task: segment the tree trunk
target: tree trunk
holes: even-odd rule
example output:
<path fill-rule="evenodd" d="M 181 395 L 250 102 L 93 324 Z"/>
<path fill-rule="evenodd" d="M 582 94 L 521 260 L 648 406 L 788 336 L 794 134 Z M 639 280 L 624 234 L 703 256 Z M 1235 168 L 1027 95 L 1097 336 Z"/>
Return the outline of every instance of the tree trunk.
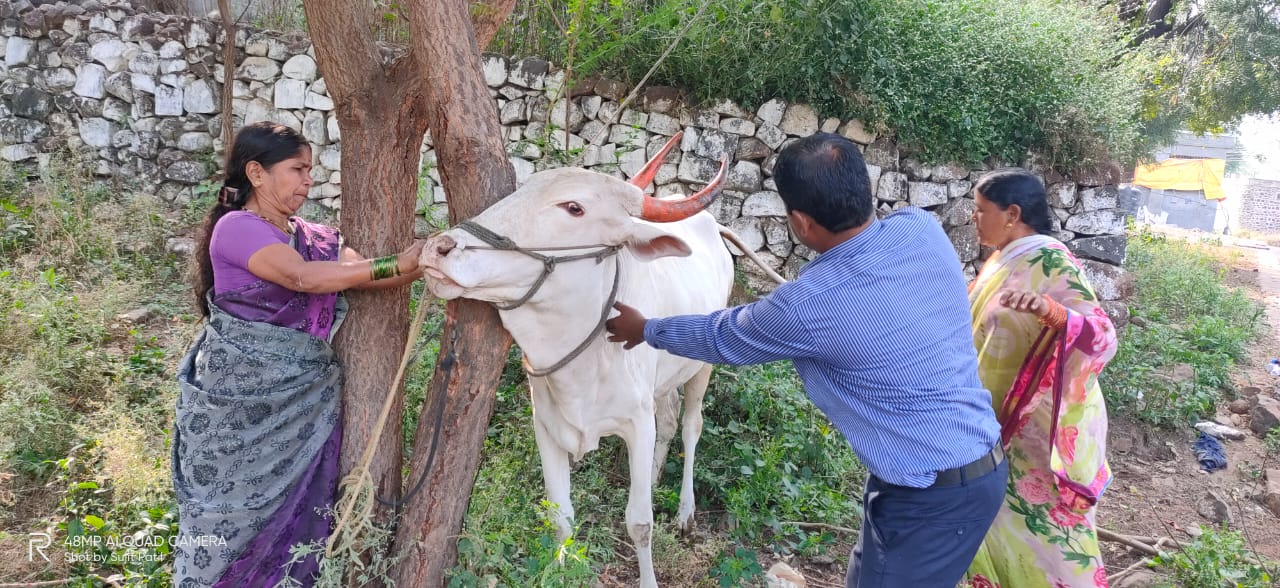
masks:
<path fill-rule="evenodd" d="M 399 252 L 412 242 L 418 168 L 418 151 L 422 138 L 407 128 L 392 129 L 387 123 L 361 123 L 342 129 L 343 159 L 360 163 L 344 166 L 342 228 L 346 243 L 365 256 L 381 256 Z M 341 457 L 343 474 L 352 470 L 371 441 L 370 436 L 399 365 L 408 330 L 409 287 L 388 290 L 349 291 L 346 295 L 351 304 L 351 311 L 334 342 L 344 371 L 344 435 Z M 401 495 L 403 450 L 401 411 L 393 411 L 382 431 L 369 470 L 373 478 L 377 496 L 391 501 Z M 394 113 L 399 105 L 383 104 L 385 113 Z M 402 387 L 396 389 L 395 406 L 401 405 Z M 405 120 L 393 114 L 388 120 Z"/>
<path fill-rule="evenodd" d="M 221 105 L 223 154 L 231 153 L 234 134 L 233 96 L 234 92 L 234 74 L 237 54 L 235 40 L 237 30 L 228 0 L 218 0 L 219 9 L 224 36 L 223 51 L 224 75 L 221 96 Z"/>
<path fill-rule="evenodd" d="M 393 552 L 404 557 L 391 574 L 399 586 L 443 586 L 445 573 L 456 559 L 456 540 L 463 523 L 494 404 L 496 390 L 511 340 L 491 305 L 469 300 L 450 301 L 436 369 L 418 427 L 410 470 L 416 478 L 426 469 L 432 438 L 440 427 L 439 440 L 424 489 L 404 506 Z M 409 12 L 415 51 L 424 63 L 434 64 L 432 83 L 427 86 L 427 114 L 439 161 L 442 181 L 449 196 L 450 218 L 453 222 L 472 217 L 516 189 L 515 174 L 508 160 L 496 110 L 481 73 L 481 57 L 465 0 L 443 0 L 433 3 L 410 3 Z M 439 423 L 432 420 L 438 402 L 444 402 Z M 515 2 L 508 1 L 502 14 L 503 19 Z"/>
<path fill-rule="evenodd" d="M 394 254 L 412 243 L 419 149 L 425 129 L 425 118 L 413 108 L 419 100 L 396 100 L 403 95 L 398 85 L 387 79 L 380 54 L 369 36 L 366 11 L 362 4 L 338 0 L 308 0 L 304 4 L 320 68 L 335 104 L 341 132 L 343 187 L 341 227 L 346 243 L 366 257 Z M 408 330 L 408 287 L 391 290 L 353 291 L 347 293 L 351 310 L 334 341 L 343 370 L 344 430 L 340 467 L 344 475 L 354 467 L 371 441 L 370 435 L 397 369 Z M 402 484 L 402 421 L 396 411 L 386 424 L 369 468 L 378 497 L 398 499 Z"/>
<path fill-rule="evenodd" d="M 366 256 L 385 255 L 406 248 L 412 239 L 420 144 L 429 123 L 432 128 L 443 182 L 448 191 L 451 221 L 473 216 L 515 189 L 514 171 L 507 160 L 496 109 L 482 78 L 477 38 L 486 45 L 513 8 L 515 0 L 486 0 L 475 3 L 474 32 L 466 0 L 410 4 L 413 45 L 408 55 L 387 63 L 372 38 L 370 16 L 363 4 L 341 0 L 305 0 L 304 5 L 318 62 L 337 109 L 344 165 L 342 229 L 348 244 Z M 456 557 L 455 538 L 465 514 L 510 338 L 490 305 L 471 301 L 450 302 L 438 362 L 416 438 L 412 467 L 416 479 L 426 462 L 435 429 L 431 409 L 443 400 L 443 429 L 425 491 L 406 505 L 395 547 L 412 546 L 393 574 L 400 586 L 437 586 Z M 370 442 L 371 430 L 393 379 L 408 332 L 408 289 L 348 293 L 353 309 L 336 340 L 344 371 L 344 434 L 341 471 L 349 472 Z M 401 496 L 402 424 L 399 410 L 387 422 L 369 469 L 379 498 L 396 501 Z"/>

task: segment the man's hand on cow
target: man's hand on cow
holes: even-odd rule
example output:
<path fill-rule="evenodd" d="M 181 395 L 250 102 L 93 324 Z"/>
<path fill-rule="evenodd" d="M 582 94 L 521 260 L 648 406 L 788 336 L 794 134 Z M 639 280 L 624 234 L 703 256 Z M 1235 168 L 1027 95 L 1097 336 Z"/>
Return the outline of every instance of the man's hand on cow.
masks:
<path fill-rule="evenodd" d="M 621 303 L 615 303 L 614 307 L 620 314 L 606 321 L 605 326 L 610 335 L 607 340 L 611 342 L 619 342 L 624 344 L 624 349 L 630 349 L 644 342 L 644 327 L 647 319 L 637 309 Z"/>

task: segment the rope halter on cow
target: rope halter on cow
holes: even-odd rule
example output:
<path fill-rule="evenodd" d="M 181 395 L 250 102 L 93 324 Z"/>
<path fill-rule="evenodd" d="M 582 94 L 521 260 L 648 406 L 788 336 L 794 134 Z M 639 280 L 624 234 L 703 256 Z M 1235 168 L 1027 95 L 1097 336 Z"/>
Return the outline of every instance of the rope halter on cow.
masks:
<path fill-rule="evenodd" d="M 560 247 L 527 248 L 518 246 L 513 240 L 472 221 L 463 221 L 455 227 L 465 231 L 489 245 L 470 247 L 474 250 L 490 250 L 515 252 L 539 261 L 543 266 L 541 273 L 524 295 L 515 302 L 493 305 L 500 310 L 513 310 L 527 303 L 541 288 L 560 263 L 593 259 L 598 264 L 608 257 L 614 257 L 615 264 L 613 283 L 595 326 L 585 338 L 563 358 L 547 368 L 537 369 L 532 367 L 525 356 L 524 367 L 528 375 L 535 377 L 546 376 L 562 368 L 583 353 L 605 330 L 605 324 L 616 300 L 620 284 L 621 264 L 616 255 L 622 246 L 601 244 Z M 666 155 L 682 139 L 682 131 L 671 138 L 629 182 L 642 190 L 640 218 L 654 222 L 676 222 L 694 215 L 706 208 L 720 193 L 727 168 L 727 160 L 722 161 L 718 173 L 702 190 L 687 198 L 676 200 L 662 200 L 642 195 L 643 191 L 652 182 Z M 544 252 L 575 250 L 594 249 L 588 252 L 569 255 L 545 255 Z"/>
<path fill-rule="evenodd" d="M 511 303 L 493 305 L 500 310 L 513 310 L 527 303 L 539 290 L 560 263 L 593 259 L 598 264 L 608 257 L 614 257 L 615 264 L 613 284 L 596 327 L 571 351 L 563 358 L 548 368 L 538 369 L 532 367 L 525 356 L 524 367 L 528 375 L 536 377 L 546 376 L 562 368 L 582 353 L 604 331 L 604 326 L 616 298 L 620 283 L 621 266 L 616 256 L 621 245 L 595 245 L 560 247 L 530 248 L 519 247 L 514 241 L 472 221 L 464 221 L 455 226 L 468 232 L 489 245 L 489 247 L 477 246 L 471 249 L 485 250 L 511 251 L 534 259 L 544 264 L 541 273 L 523 297 Z M 570 255 L 550 256 L 541 252 L 587 249 L 594 251 Z"/>

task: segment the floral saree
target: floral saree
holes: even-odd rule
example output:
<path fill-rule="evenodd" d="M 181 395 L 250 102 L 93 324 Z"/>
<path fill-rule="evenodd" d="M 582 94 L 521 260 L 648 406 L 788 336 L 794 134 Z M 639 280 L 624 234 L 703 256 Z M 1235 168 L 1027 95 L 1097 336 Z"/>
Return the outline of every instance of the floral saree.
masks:
<path fill-rule="evenodd" d="M 969 292 L 981 379 L 993 397 L 1010 466 L 1010 476 L 1004 504 L 966 576 L 975 588 L 1092 588 L 1108 586 L 1096 535 L 1095 504 L 1111 479 L 1105 453 L 1107 415 L 1097 376 L 1116 351 L 1115 329 L 1101 307 L 1079 264 L 1063 244 L 1048 236 L 1034 235 L 1013 241 L 986 263 Z M 1034 315 L 1006 308 L 999 304 L 1000 291 L 1021 290 L 1046 294 L 1068 309 L 1066 325 L 1060 330 L 1043 327 Z"/>

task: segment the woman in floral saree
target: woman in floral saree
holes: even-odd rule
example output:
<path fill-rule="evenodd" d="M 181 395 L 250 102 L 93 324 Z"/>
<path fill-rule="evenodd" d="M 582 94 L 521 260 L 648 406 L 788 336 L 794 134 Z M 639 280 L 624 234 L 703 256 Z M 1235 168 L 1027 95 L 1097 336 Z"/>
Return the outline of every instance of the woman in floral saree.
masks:
<path fill-rule="evenodd" d="M 1045 189 L 1039 179 L 1024 170 L 1001 170 L 984 176 L 975 187 L 976 219 L 980 242 L 996 249 L 969 290 L 980 377 L 992 395 L 1010 465 L 1010 477 L 1003 506 L 968 572 L 973 588 L 1092 588 L 1108 586 L 1096 536 L 1095 505 L 1111 478 L 1105 455 L 1107 415 L 1097 377 L 1117 348 L 1114 327 L 1100 306 L 1079 264 L 1064 245 L 1049 235 L 1053 229 Z"/>

